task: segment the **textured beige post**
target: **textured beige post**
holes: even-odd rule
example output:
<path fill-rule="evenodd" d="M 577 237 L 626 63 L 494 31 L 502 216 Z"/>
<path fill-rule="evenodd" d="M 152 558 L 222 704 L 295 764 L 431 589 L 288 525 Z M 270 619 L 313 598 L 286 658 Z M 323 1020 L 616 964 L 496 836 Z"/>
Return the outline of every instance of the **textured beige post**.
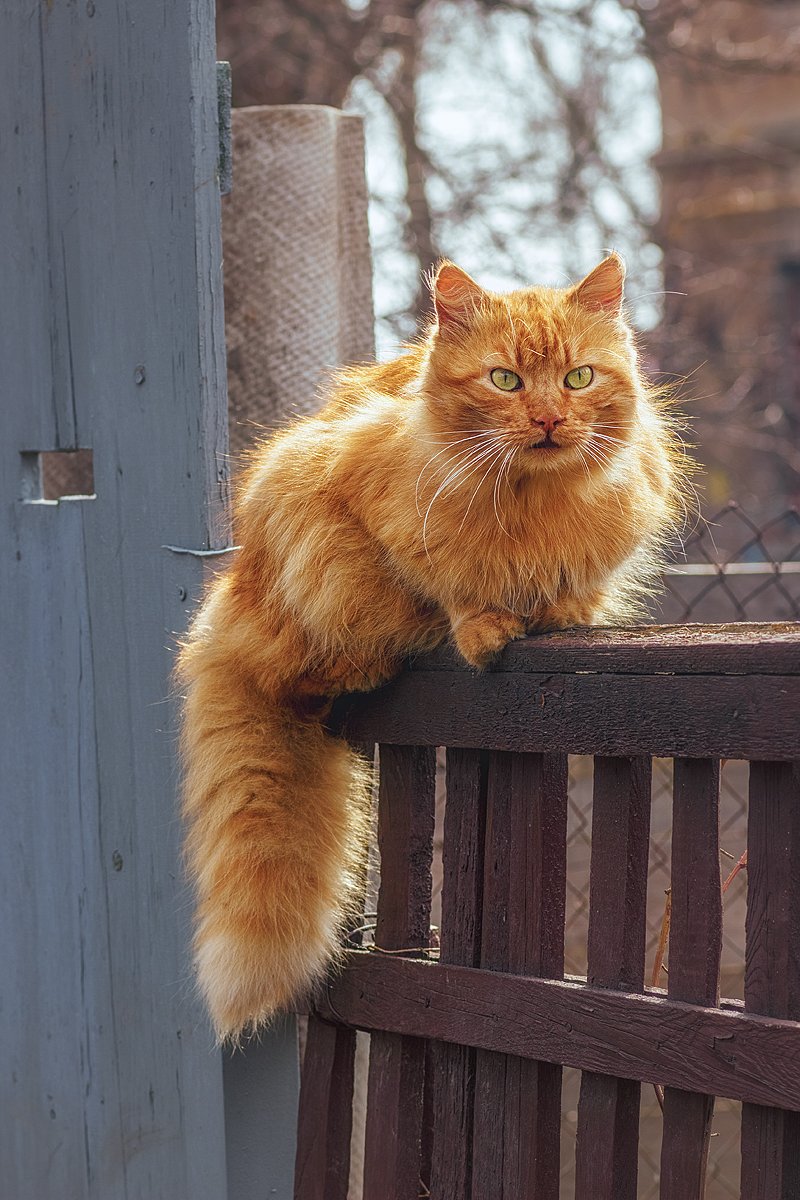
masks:
<path fill-rule="evenodd" d="M 371 265 L 368 235 L 362 118 L 321 106 L 277 106 L 238 109 L 233 112 L 233 190 L 223 203 L 224 270 L 230 411 L 230 450 L 234 460 L 259 431 L 272 430 L 292 414 L 313 412 L 320 406 L 319 385 L 333 366 L 372 358 L 374 348 Z"/>
<path fill-rule="evenodd" d="M 294 414 L 315 412 L 321 401 L 320 387 L 332 367 L 373 358 L 374 342 L 371 262 L 368 231 L 362 118 L 319 105 L 237 108 L 232 113 L 233 157 L 233 191 L 223 199 L 224 282 L 231 455 L 235 472 L 240 453 L 259 436 L 276 428 Z M 354 1200 L 361 1196 L 367 1065 L 367 1037 L 358 1035 L 350 1196 Z"/>

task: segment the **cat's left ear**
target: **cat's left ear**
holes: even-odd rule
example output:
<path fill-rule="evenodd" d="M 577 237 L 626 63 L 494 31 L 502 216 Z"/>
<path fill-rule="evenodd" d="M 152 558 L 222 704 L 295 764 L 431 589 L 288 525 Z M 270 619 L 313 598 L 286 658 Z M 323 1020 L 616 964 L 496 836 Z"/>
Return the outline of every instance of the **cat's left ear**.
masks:
<path fill-rule="evenodd" d="M 587 275 L 574 289 L 575 296 L 582 306 L 591 311 L 602 311 L 612 315 L 618 315 L 621 308 L 625 275 L 624 261 L 616 253 L 612 253 Z"/>
<path fill-rule="evenodd" d="M 451 262 L 442 262 L 432 277 L 432 291 L 436 312 L 440 327 L 450 324 L 467 324 L 478 308 L 485 294 L 483 289 L 463 270 Z"/>

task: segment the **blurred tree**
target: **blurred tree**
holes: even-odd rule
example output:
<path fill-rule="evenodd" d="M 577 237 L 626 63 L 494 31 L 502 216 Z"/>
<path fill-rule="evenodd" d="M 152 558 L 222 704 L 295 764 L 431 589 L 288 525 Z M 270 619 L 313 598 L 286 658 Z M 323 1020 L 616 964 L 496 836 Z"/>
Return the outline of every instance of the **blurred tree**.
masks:
<path fill-rule="evenodd" d="M 623 249 L 639 250 L 655 211 L 655 186 L 620 132 L 635 98 L 648 110 L 637 136 L 657 145 L 657 110 L 653 72 L 638 46 L 642 36 L 638 21 L 619 0 L 601 4 L 564 0 L 349 0 L 219 0 L 219 50 L 233 65 L 234 103 L 346 103 L 382 129 L 384 150 L 374 147 L 373 191 L 376 204 L 376 259 L 387 254 L 394 294 L 383 307 L 386 333 L 408 337 L 427 300 L 420 279 L 442 253 L 463 253 L 477 271 L 518 282 L 584 270 L 607 245 L 617 245 L 624 225 Z M 653 246 L 645 258 L 653 286 L 658 256 Z"/>
<path fill-rule="evenodd" d="M 779 459 L 783 493 L 790 496 L 800 483 L 799 453 L 790 436 L 798 430 L 792 323 L 785 315 L 800 294 L 800 229 L 793 179 L 798 163 L 800 4 L 783 0 L 374 0 L 218 0 L 220 53 L 232 62 L 235 103 L 326 103 L 362 111 L 367 119 L 379 337 L 386 344 L 410 336 L 427 304 L 422 275 L 442 253 L 461 260 L 491 287 L 535 281 L 556 283 L 584 272 L 610 245 L 623 251 L 632 267 L 629 293 L 639 325 L 654 330 L 665 311 L 668 319 L 647 341 L 650 352 L 677 376 L 691 376 L 686 393 L 705 397 L 696 406 L 697 440 L 707 446 L 715 501 L 741 473 L 735 444 L 766 453 L 761 466 Z M 772 101 L 758 104 L 764 94 L 791 99 L 781 124 Z M 730 306 L 750 291 L 760 304 Z M 750 495 L 764 494 L 755 471 Z M 790 359 L 780 371 L 782 337 Z M 739 220 L 749 203 L 750 226 Z"/>

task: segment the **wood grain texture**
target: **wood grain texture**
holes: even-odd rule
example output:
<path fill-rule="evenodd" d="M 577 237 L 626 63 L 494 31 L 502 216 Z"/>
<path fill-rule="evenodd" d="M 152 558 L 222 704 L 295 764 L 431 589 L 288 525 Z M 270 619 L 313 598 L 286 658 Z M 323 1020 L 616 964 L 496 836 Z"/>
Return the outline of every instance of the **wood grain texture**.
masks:
<path fill-rule="evenodd" d="M 442 913 L 440 935 L 440 962 L 478 967 L 480 960 L 480 933 L 482 914 L 483 868 L 487 768 L 486 756 L 479 751 L 448 750 L 446 757 L 446 799 L 443 847 Z M 431 1046 L 433 1065 L 433 1145 L 430 1185 L 431 1196 L 470 1196 L 472 1182 L 472 1137 L 474 1113 L 475 1051 L 470 1047 L 438 1042 Z"/>
<path fill-rule="evenodd" d="M 590 881 L 590 907 L 587 954 L 588 982 L 596 986 L 626 991 L 640 991 L 644 981 L 644 959 L 646 932 L 646 900 L 651 798 L 651 766 L 649 758 L 598 758 L 594 762 L 594 778 L 592 820 L 592 851 Z"/>
<path fill-rule="evenodd" d="M 648 758 L 595 758 L 594 777 L 587 970 L 590 985 L 633 992 L 643 990 L 650 813 L 651 764 Z M 632 1081 L 584 1071 L 579 1098 L 576 1150 L 576 1197 L 582 1200 L 635 1200 L 637 1186 L 640 1083 Z"/>
<path fill-rule="evenodd" d="M 381 859 L 381 876 L 375 937 L 376 946 L 388 951 L 425 947 L 429 944 L 432 845 L 434 822 L 435 750 L 381 745 L 378 841 Z M 421 1129 L 424 1089 L 425 1042 L 380 1031 L 371 1037 L 367 1106 L 364 1179 L 364 1200 L 417 1200 L 420 1191 Z"/>
<path fill-rule="evenodd" d="M 347 1200 L 350 1169 L 350 1151 L 356 1034 L 354 1030 L 330 1023 L 311 1012 L 309 1016 L 300 1094 L 294 1188 L 294 1200 Z"/>
<path fill-rule="evenodd" d="M 584 671 L 641 675 L 663 672 L 679 674 L 800 674 L 800 632 L 796 622 L 766 623 L 736 623 L 728 624 L 690 624 L 624 628 L 588 628 L 538 635 L 510 643 L 487 671 L 492 674 L 522 671 L 568 673 Z M 409 670 L 452 670 L 464 667 L 453 647 L 446 645 L 410 662 Z"/>
<path fill-rule="evenodd" d="M 432 844 L 434 825 L 435 752 L 428 748 L 380 746 L 378 841 L 381 863 L 381 874 L 374 945 L 382 949 L 426 948 L 429 944 L 430 922 Z"/>
<path fill-rule="evenodd" d="M 748 886 L 746 930 L 745 1010 L 800 1020 L 800 764 L 755 762 L 751 764 L 748 824 Z M 783 1112 L 747 1104 L 743 1105 L 741 1200 L 787 1200 L 800 1194 L 800 1115 L 796 1112 Z"/>
<path fill-rule="evenodd" d="M 722 906 L 719 837 L 719 762 L 708 759 L 674 761 L 672 853 L 668 993 L 669 998 L 704 1005 L 717 1005 L 722 941 Z M 691 1094 L 667 1087 L 664 1094 L 664 1120 L 661 1159 L 660 1200 L 703 1200 L 709 1143 L 714 1107 L 713 1095 Z"/>
<path fill-rule="evenodd" d="M 489 757 L 480 964 L 487 971 L 509 971 L 551 977 L 563 975 L 567 790 L 567 765 L 564 756 L 494 754 Z M 476 1056 L 472 1183 L 472 1198 L 558 1200 L 559 1178 L 561 1068 L 551 1063 L 540 1063 L 479 1049 Z"/>
<path fill-rule="evenodd" d="M 210 0 L 181 0 L 132 20 L 130 4 L 46 4 L 24 0 L 4 8 L 0 55 L 4 168 L 0 174 L 0 346 L 4 397 L 0 473 L 4 616 L 0 654 L 11 697 L 0 731 L 2 774 L 7 793 L 0 864 L 5 912 L 0 938 L 3 962 L 0 1108 L 15 1119 L 0 1122 L 0 1195 L 29 1200 L 56 1194 L 80 1200 L 149 1200 L 170 1197 L 217 1200 L 226 1193 L 221 1061 L 191 987 L 187 949 L 189 904 L 180 866 L 171 674 L 175 635 L 186 627 L 188 599 L 203 586 L 198 562 L 164 552 L 163 544 L 205 547 L 227 541 L 224 380 L 213 9 Z M 21 502 L 21 453 L 79 448 L 92 448 L 97 499 L 46 504 Z"/>
<path fill-rule="evenodd" d="M 670 1000 L 660 993 L 629 994 L 593 987 L 580 982 L 540 979 L 411 960 L 382 959 L 366 952 L 353 952 L 343 973 L 330 990 L 329 1014 L 362 1030 L 382 1029 L 417 1037 L 429 1037 L 602 1073 L 790 1109 L 800 1111 L 800 1023 L 744 1013 L 736 1004 L 713 1009 Z"/>
<path fill-rule="evenodd" d="M 372 694 L 348 699 L 337 707 L 336 722 L 349 738 L 373 737 L 393 744 L 446 745 L 523 752 L 559 752 L 616 756 L 716 757 L 782 759 L 800 757 L 800 676 L 769 674 L 577 674 L 516 671 L 423 670 L 419 665 Z"/>
<path fill-rule="evenodd" d="M 294 1188 L 294 1200 L 347 1200 L 350 1178 L 356 1078 L 356 1034 L 354 1030 L 321 1018 L 311 1002 L 309 1007 L 306 1040 L 299 1097 Z M 363 928 L 355 914 L 351 919 L 347 942 L 350 946 L 361 946 L 363 939 Z M 375 761 L 375 746 L 371 742 L 353 747 L 372 769 Z M 363 888 L 367 881 L 367 865 L 364 861 Z M 363 896 L 357 911 L 363 912 Z M 365 846 L 364 859 L 369 854 Z"/>

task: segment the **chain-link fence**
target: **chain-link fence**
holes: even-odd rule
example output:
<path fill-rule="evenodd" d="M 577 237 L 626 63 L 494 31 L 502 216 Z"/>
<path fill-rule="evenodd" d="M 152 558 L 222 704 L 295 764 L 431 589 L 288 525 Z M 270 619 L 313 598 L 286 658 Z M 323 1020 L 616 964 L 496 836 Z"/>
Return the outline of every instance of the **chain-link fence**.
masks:
<path fill-rule="evenodd" d="M 711 517 L 700 522 L 685 540 L 681 557 L 668 566 L 664 579 L 664 594 L 654 599 L 652 613 L 654 620 L 665 623 L 800 620 L 800 513 L 793 507 L 759 524 L 733 501 Z"/>

